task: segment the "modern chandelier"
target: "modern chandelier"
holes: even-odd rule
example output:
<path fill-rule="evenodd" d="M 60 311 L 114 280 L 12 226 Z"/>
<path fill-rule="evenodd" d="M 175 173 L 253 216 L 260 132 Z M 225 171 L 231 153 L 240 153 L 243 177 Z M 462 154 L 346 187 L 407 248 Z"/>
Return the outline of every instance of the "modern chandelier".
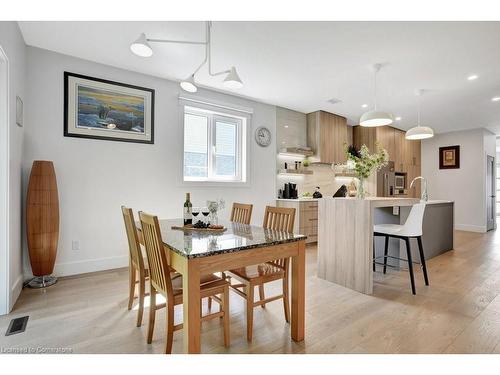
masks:
<path fill-rule="evenodd" d="M 420 122 L 421 102 L 421 97 L 424 93 L 424 90 L 420 89 L 415 91 L 415 94 L 418 98 L 417 121 L 417 126 L 414 127 L 408 130 L 405 135 L 405 138 L 409 140 L 418 140 L 430 138 L 434 137 L 434 132 L 432 128 L 425 126 L 421 126 Z"/>
<path fill-rule="evenodd" d="M 374 109 L 364 113 L 360 119 L 360 125 L 366 127 L 376 127 L 380 126 L 389 125 L 393 123 L 393 118 L 392 114 L 382 111 L 377 110 L 377 74 L 382 67 L 382 64 L 378 63 L 373 66 L 374 74 Z"/>
<path fill-rule="evenodd" d="M 234 66 L 229 69 L 218 72 L 213 72 L 211 64 L 211 31 L 212 23 L 208 20 L 206 23 L 206 41 L 185 41 L 158 39 L 147 38 L 145 34 L 141 33 L 139 37 L 130 46 L 131 51 L 136 55 L 142 57 L 149 57 L 153 55 L 153 50 L 149 43 L 173 43 L 180 44 L 205 45 L 205 58 L 197 68 L 185 79 L 180 82 L 181 89 L 192 93 L 197 92 L 197 87 L 195 79 L 195 76 L 204 65 L 208 63 L 208 72 L 210 76 L 217 76 L 227 74 L 223 81 L 224 86 L 230 89 L 238 89 L 244 86 Z"/>

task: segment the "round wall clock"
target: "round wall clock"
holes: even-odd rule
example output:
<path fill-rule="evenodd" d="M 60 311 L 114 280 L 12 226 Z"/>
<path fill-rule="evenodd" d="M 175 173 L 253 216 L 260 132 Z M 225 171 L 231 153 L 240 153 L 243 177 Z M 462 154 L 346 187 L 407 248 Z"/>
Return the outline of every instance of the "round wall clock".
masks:
<path fill-rule="evenodd" d="M 258 145 L 265 147 L 269 146 L 271 142 L 271 137 L 272 139 L 271 133 L 269 129 L 261 126 L 262 127 L 257 128 L 255 134 L 255 139 Z"/>

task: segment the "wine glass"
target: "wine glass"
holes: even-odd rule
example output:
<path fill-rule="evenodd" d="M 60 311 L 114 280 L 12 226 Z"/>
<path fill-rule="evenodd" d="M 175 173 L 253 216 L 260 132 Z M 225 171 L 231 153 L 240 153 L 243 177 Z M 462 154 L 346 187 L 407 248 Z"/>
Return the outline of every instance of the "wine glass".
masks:
<path fill-rule="evenodd" d="M 208 216 L 210 213 L 209 209 L 207 208 L 209 207 L 202 207 L 201 210 L 201 212 L 204 218 L 203 219 L 205 223 L 208 223 Z"/>
<path fill-rule="evenodd" d="M 192 209 L 193 223 L 192 223 L 193 225 L 197 223 L 198 219 L 197 221 L 197 216 L 198 216 L 200 212 L 200 208 L 198 207 L 193 207 Z"/>

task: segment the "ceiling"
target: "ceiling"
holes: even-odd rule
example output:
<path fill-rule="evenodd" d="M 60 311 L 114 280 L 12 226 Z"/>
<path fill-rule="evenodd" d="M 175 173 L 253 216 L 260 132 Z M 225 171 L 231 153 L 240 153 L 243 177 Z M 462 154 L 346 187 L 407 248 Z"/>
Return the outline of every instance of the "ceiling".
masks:
<path fill-rule="evenodd" d="M 346 116 L 350 124 L 355 125 L 364 111 L 362 104 L 372 104 L 373 80 L 371 65 L 380 62 L 386 64 L 378 76 L 378 107 L 403 118 L 394 124 L 401 129 L 408 129 L 416 124 L 416 89 L 423 89 L 421 123 L 439 132 L 485 127 L 500 135 L 500 101 L 492 103 L 491 98 L 500 95 L 500 22 L 213 22 L 212 35 L 212 65 L 216 71 L 236 66 L 245 87 L 232 93 L 307 113 L 321 109 Z M 152 58 L 140 58 L 130 52 L 129 45 L 142 31 L 150 38 L 204 40 L 204 22 L 18 22 L 27 44 L 97 62 L 173 80 L 186 79 L 204 58 L 204 46 L 165 44 L 153 44 L 154 54 Z M 223 91 L 222 77 L 210 77 L 205 66 L 196 77 L 201 85 Z M 466 80 L 472 73 L 480 77 L 473 81 Z M 340 99 L 340 103 L 332 104 L 327 101 L 333 98 Z"/>

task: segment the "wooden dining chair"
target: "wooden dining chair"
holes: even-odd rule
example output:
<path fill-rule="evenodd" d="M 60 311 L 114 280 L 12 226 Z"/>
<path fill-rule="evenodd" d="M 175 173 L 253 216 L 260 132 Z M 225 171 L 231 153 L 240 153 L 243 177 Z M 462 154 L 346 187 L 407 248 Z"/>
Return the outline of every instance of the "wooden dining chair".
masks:
<path fill-rule="evenodd" d="M 144 301 L 146 294 L 145 289 L 146 281 L 149 277 L 149 271 L 146 263 L 144 259 L 139 241 L 132 209 L 123 206 L 121 207 L 125 225 L 129 249 L 129 293 L 128 310 L 131 310 L 135 296 L 136 283 L 138 286 L 138 299 L 139 303 L 137 321 L 137 327 L 141 327 L 144 308 Z"/>
<path fill-rule="evenodd" d="M 158 218 L 139 211 L 143 237 L 150 271 L 150 310 L 147 343 L 151 343 L 153 338 L 156 310 L 166 307 L 166 340 L 165 353 L 172 353 L 173 332 L 183 328 L 182 324 L 174 325 L 174 306 L 183 304 L 183 284 L 182 275 L 173 273 L 169 263 L 169 258 L 164 248 Z M 230 344 L 229 285 L 227 281 L 212 274 L 200 277 L 200 299 L 211 297 L 221 305 L 221 311 L 200 317 L 202 321 L 222 317 L 224 329 L 224 344 L 227 348 Z M 162 294 L 166 298 L 166 303 L 156 305 L 156 293 Z M 222 294 L 222 299 L 216 296 Z"/>
<path fill-rule="evenodd" d="M 284 312 L 286 322 L 289 322 L 289 258 L 284 258 L 252 266 L 249 266 L 231 270 L 226 272 L 231 278 L 235 278 L 240 284 L 231 285 L 232 290 L 242 297 L 246 299 L 247 312 L 247 340 L 252 342 L 253 322 L 253 309 L 258 306 L 265 308 L 266 303 L 280 299 L 283 299 Z M 263 223 L 264 228 L 280 232 L 293 232 L 295 216 L 295 208 L 288 208 L 267 206 L 265 212 Z M 265 298 L 264 287 L 266 283 L 282 279 L 282 294 L 273 297 Z M 255 302 L 254 297 L 255 286 L 259 286 L 259 301 Z"/>
<path fill-rule="evenodd" d="M 250 224 L 252 215 L 253 205 L 251 204 L 233 203 L 230 221 L 245 224 Z"/>

